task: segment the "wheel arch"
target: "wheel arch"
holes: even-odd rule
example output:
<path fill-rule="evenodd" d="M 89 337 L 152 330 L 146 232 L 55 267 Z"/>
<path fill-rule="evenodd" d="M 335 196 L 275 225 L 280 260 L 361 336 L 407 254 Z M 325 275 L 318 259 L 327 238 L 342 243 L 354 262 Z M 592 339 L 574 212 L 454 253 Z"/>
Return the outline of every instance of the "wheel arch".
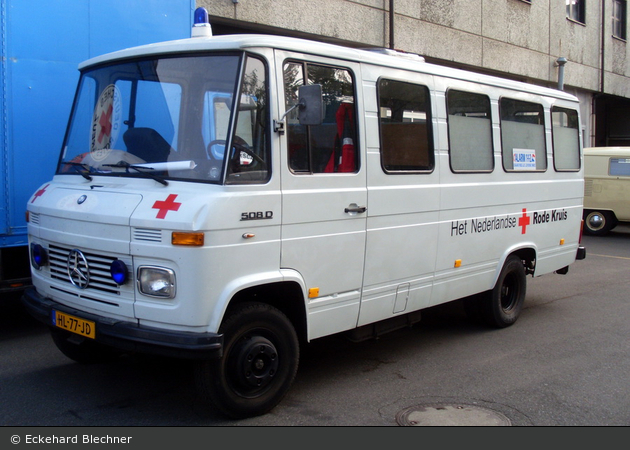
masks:
<path fill-rule="evenodd" d="M 537 252 L 534 244 L 531 244 L 509 249 L 504 255 L 497 267 L 494 278 L 493 285 L 495 285 L 506 262 L 513 255 L 521 259 L 524 265 L 526 275 L 534 275 L 536 267 L 536 258 Z"/>
<path fill-rule="evenodd" d="M 269 304 L 284 313 L 293 325 L 300 340 L 305 340 L 307 335 L 306 312 L 304 301 L 304 294 L 301 285 L 294 281 L 281 281 L 247 287 L 239 291 L 233 296 L 228 305 L 224 314 L 232 308 L 244 303 L 255 302 Z"/>
<path fill-rule="evenodd" d="M 587 207 L 583 207 L 583 218 L 585 218 L 589 213 L 594 212 L 605 212 L 610 213 L 612 218 L 616 220 L 618 220 L 614 210 L 609 208 L 599 208 Z"/>

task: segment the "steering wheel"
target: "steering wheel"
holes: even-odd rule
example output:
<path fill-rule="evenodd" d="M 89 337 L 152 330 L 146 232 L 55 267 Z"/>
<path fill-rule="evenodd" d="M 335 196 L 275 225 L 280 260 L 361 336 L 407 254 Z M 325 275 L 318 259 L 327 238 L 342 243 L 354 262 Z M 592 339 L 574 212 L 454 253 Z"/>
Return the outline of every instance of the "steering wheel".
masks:
<path fill-rule="evenodd" d="M 217 140 L 212 140 L 207 146 L 207 153 L 212 160 L 220 160 L 215 155 L 212 149 L 215 145 L 220 145 L 224 147 L 225 147 L 226 143 L 226 140 L 222 139 L 215 139 Z M 220 158 L 221 160 L 224 158 Z"/>

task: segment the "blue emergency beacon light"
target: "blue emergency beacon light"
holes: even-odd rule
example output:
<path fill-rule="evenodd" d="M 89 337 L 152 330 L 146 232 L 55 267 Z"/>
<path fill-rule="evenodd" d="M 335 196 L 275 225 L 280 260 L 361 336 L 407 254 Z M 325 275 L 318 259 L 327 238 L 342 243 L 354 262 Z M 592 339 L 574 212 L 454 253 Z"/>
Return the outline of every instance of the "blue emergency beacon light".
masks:
<path fill-rule="evenodd" d="M 191 32 L 191 37 L 212 37 L 212 31 L 207 10 L 202 7 L 198 7 L 194 13 L 194 21 L 193 26 Z"/>

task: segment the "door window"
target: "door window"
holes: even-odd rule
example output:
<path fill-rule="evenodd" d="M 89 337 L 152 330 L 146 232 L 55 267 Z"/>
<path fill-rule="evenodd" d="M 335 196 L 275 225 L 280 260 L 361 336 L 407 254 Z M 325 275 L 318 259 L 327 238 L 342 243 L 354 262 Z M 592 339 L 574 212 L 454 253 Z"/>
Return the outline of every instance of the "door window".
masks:
<path fill-rule="evenodd" d="M 294 109 L 287 117 L 287 134 L 290 169 L 295 173 L 302 174 L 325 173 L 349 173 L 356 172 L 359 166 L 357 140 L 354 79 L 348 69 L 302 62 L 287 62 L 284 66 L 284 86 L 287 111 L 298 103 L 298 88 L 305 84 L 321 84 L 324 103 L 324 120 L 321 125 L 313 126 L 300 125 L 298 121 L 298 108 Z"/>

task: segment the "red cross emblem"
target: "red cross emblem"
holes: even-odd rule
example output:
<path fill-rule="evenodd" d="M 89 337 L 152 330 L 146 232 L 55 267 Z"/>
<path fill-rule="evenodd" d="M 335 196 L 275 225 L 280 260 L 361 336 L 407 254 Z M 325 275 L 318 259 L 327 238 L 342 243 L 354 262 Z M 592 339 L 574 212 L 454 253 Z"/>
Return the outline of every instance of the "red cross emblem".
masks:
<path fill-rule="evenodd" d="M 99 124 L 101 128 L 98 138 L 98 142 L 101 143 L 104 136 L 109 137 L 111 133 L 112 127 L 111 118 L 113 110 L 113 106 L 114 105 L 110 104 L 107 112 L 103 112 L 99 120 Z"/>
<path fill-rule="evenodd" d="M 175 202 L 175 198 L 177 197 L 177 194 L 171 194 L 163 201 L 156 201 L 152 207 L 152 209 L 158 209 L 158 212 L 156 218 L 160 219 L 164 219 L 169 211 L 177 211 L 182 204 L 179 202 Z"/>
<path fill-rule="evenodd" d="M 31 202 L 32 203 L 39 197 L 43 195 L 49 185 L 48 183 L 46 186 L 39 190 L 35 193 L 33 198 Z"/>
<path fill-rule="evenodd" d="M 525 234 L 526 232 L 526 226 L 530 224 L 531 220 L 529 216 L 527 216 L 526 212 L 526 208 L 523 208 L 522 211 L 523 215 L 519 218 L 518 223 L 518 225 L 522 227 L 522 231 L 521 234 Z"/>

